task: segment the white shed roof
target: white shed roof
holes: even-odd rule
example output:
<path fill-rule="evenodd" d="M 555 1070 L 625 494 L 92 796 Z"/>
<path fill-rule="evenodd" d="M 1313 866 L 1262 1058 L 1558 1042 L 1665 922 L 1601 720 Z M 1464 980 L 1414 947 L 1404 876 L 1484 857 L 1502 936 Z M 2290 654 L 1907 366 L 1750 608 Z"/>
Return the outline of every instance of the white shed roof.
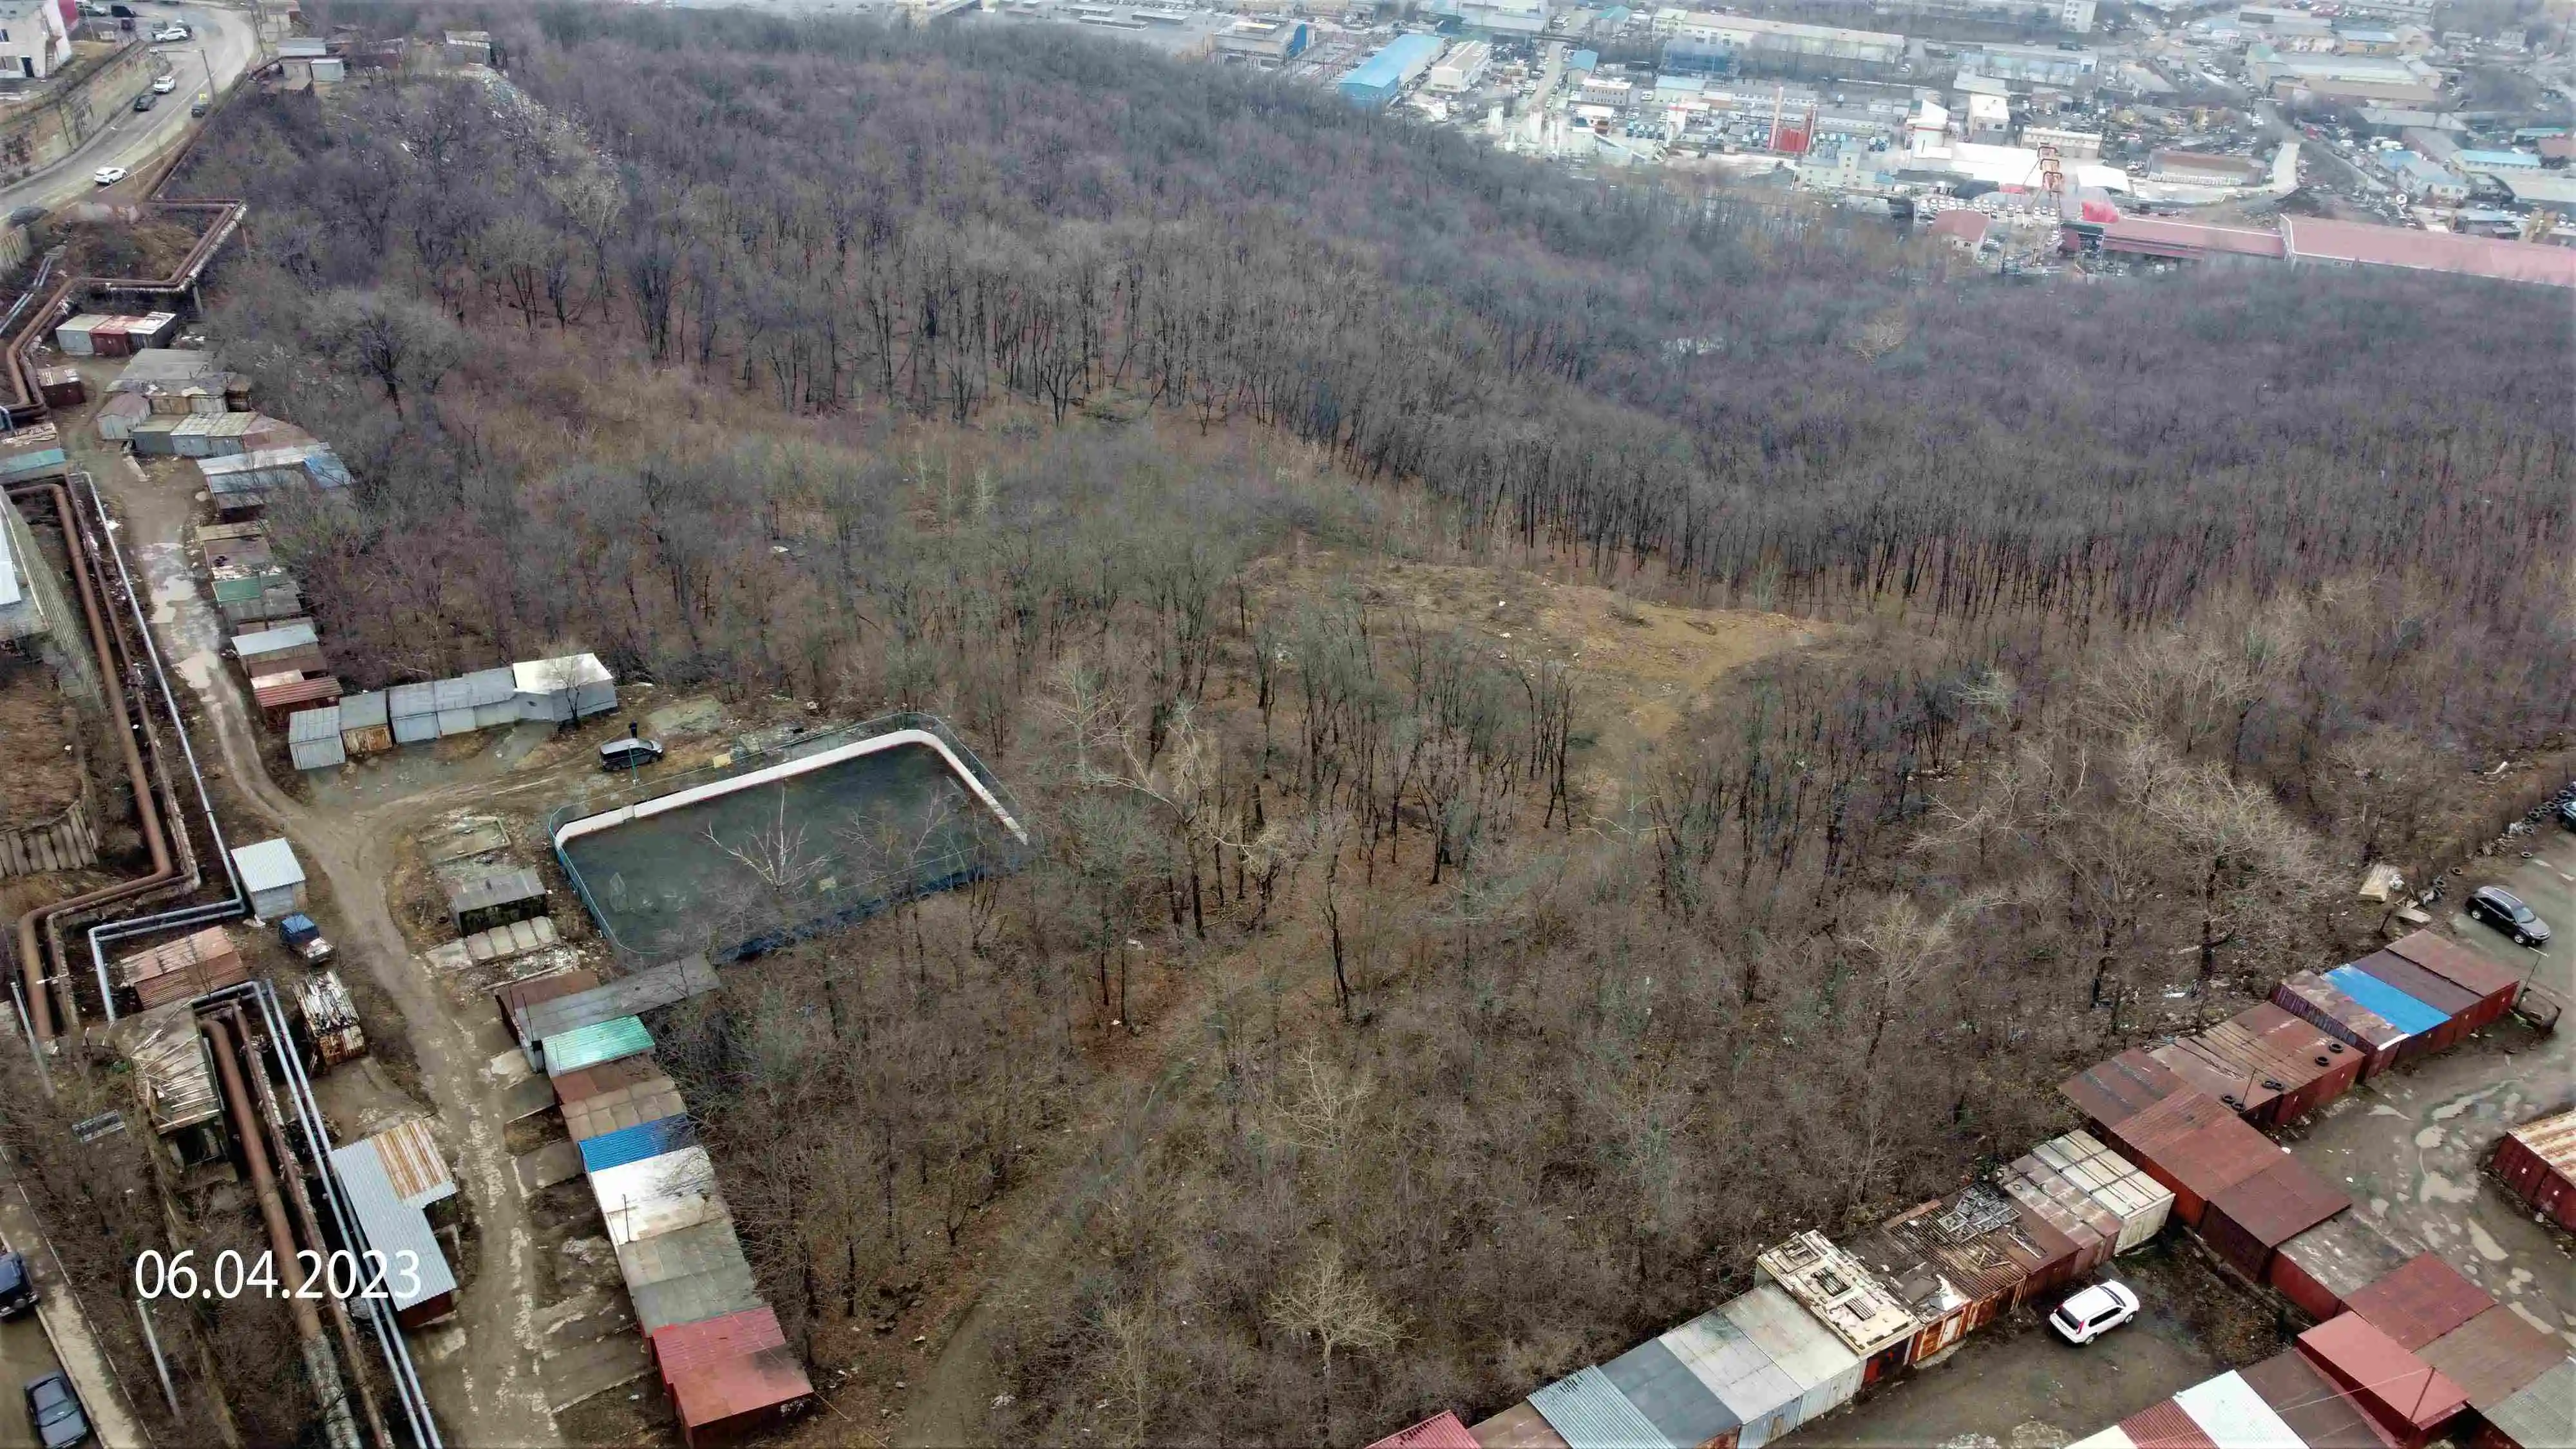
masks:
<path fill-rule="evenodd" d="M 583 685 L 613 683 L 613 676 L 593 654 L 583 653 L 559 658 L 518 662 L 510 666 L 517 691 L 521 693 L 546 693 L 573 689 Z"/>
<path fill-rule="evenodd" d="M 245 889 L 255 893 L 292 886 L 305 882 L 306 876 L 287 839 L 278 838 L 234 849 L 231 853 Z"/>

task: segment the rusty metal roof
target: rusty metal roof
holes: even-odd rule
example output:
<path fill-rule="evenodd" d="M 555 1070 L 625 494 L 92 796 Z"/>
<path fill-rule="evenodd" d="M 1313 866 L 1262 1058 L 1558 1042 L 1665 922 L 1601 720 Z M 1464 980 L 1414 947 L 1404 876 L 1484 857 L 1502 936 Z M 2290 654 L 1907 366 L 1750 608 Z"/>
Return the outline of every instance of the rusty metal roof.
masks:
<path fill-rule="evenodd" d="M 2439 1427 L 2467 1405 L 2466 1391 L 2356 1312 L 2348 1312 L 2301 1333 L 2297 1347 L 2339 1384 L 2368 1402 L 2378 1403 L 2386 1414 L 2421 1431 Z"/>
<path fill-rule="evenodd" d="M 2410 1250 L 2394 1241 L 2365 1215 L 2345 1212 L 2297 1234 L 2279 1245 L 2279 1253 L 2340 1302 L 2404 1264 Z"/>
<path fill-rule="evenodd" d="M 2564 1341 L 2532 1326 L 2510 1307 L 2499 1304 L 2425 1346 L 2418 1353 L 2426 1362 L 2461 1385 L 2473 1406 L 2483 1412 L 2505 1402 L 2569 1356 Z"/>
<path fill-rule="evenodd" d="M 2468 990 L 2392 951 L 2382 950 L 2351 964 L 2351 968 L 2385 983 L 2439 1011 L 2447 1018 L 2473 1012 L 2481 1003 L 2481 995 Z"/>
<path fill-rule="evenodd" d="M 1473 1426 L 1470 1432 L 1482 1449 L 1571 1449 L 1567 1442 L 1526 1399 Z"/>
<path fill-rule="evenodd" d="M 2209 1206 L 2266 1248 L 2274 1248 L 2351 1207 L 2351 1197 L 2286 1153 L 2273 1166 L 2210 1197 Z"/>
<path fill-rule="evenodd" d="M 2274 1001 L 2317 1024 L 2340 1027 L 2349 1039 L 2377 1052 L 2400 1045 L 2413 1034 L 2350 997 L 2334 983 L 2319 973 L 2303 971 L 2286 978 L 2275 987 Z"/>
<path fill-rule="evenodd" d="M 2116 1127 L 2168 1097 L 2188 1089 L 2188 1084 L 2144 1051 L 2131 1049 L 2112 1059 L 2095 1064 L 2060 1084 L 2059 1090 L 2086 1118 L 2107 1128 Z"/>
<path fill-rule="evenodd" d="M 2208 1093 L 2185 1090 L 2163 1100 L 2110 1129 L 2115 1138 L 2134 1155 L 2170 1144 L 2221 1121 L 2236 1121 L 2235 1110 Z"/>
<path fill-rule="evenodd" d="M 2420 930 L 2388 945 L 2387 950 L 2432 972 L 2483 999 L 2518 991 L 2522 977 L 2518 972 L 2432 930 Z"/>
<path fill-rule="evenodd" d="M 684 1425 L 693 1430 L 764 1410 L 778 1409 L 813 1394 L 811 1384 L 791 1350 L 783 1346 L 761 1350 L 748 1356 L 692 1368 L 669 1384 L 674 1408 Z"/>
<path fill-rule="evenodd" d="M 2180 1405 L 2169 1399 L 2120 1421 L 2118 1427 L 2138 1449 L 2219 1449 Z"/>
<path fill-rule="evenodd" d="M 373 1147 L 394 1195 L 407 1207 L 420 1208 L 455 1194 L 458 1187 L 430 1131 L 427 1119 L 411 1119 L 365 1140 Z"/>
<path fill-rule="evenodd" d="M 2366 1410 L 2329 1380 L 2300 1352 L 2292 1348 L 2238 1372 L 2244 1381 L 2289 1425 L 2308 1449 L 2396 1449 L 2394 1442 L 2371 1418 Z"/>
<path fill-rule="evenodd" d="M 2509 1134 L 2524 1148 L 2562 1177 L 2576 1178 L 2576 1111 L 2569 1111 L 2535 1121 L 2513 1129 Z"/>
<path fill-rule="evenodd" d="M 2377 1281 L 2345 1297 L 2346 1308 L 2410 1351 L 2422 1347 L 2496 1305 L 2494 1299 L 2434 1253 L 2420 1253 Z"/>

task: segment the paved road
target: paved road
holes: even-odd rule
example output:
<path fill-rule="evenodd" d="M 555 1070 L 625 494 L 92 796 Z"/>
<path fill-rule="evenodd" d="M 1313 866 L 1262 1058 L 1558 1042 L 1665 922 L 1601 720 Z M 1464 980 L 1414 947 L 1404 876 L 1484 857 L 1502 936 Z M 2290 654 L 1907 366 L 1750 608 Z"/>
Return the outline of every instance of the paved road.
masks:
<path fill-rule="evenodd" d="M 174 6 L 138 5 L 137 27 L 157 27 L 173 19 L 186 22 L 195 34 L 192 42 L 154 47 L 157 55 L 179 82 L 176 89 L 149 112 L 134 113 L 126 96 L 112 119 L 64 160 L 0 191 L 0 214 L 22 206 L 59 206 L 97 191 L 91 177 L 98 168 L 114 165 L 135 169 L 180 138 L 191 123 L 188 103 L 201 91 L 219 91 L 247 68 L 257 52 L 256 27 L 250 11 L 202 5 Z M 119 199 L 138 200 L 131 182 L 110 192 Z"/>
<path fill-rule="evenodd" d="M 19 1391 L 25 1384 L 57 1369 L 55 1356 L 34 1313 L 25 1313 L 0 1325 L 0 1392 L 7 1400 L 0 1403 L 0 1449 L 33 1449 L 37 1442 L 25 1414 Z"/>

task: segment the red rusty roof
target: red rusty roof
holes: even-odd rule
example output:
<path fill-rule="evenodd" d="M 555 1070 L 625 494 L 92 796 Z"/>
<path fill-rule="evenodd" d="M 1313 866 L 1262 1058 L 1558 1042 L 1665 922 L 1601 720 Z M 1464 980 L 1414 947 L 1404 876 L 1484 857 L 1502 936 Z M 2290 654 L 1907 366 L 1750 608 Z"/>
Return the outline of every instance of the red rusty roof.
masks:
<path fill-rule="evenodd" d="M 649 1054 L 638 1054 L 567 1073 L 552 1079 L 559 1103 L 566 1105 L 665 1075 Z"/>
<path fill-rule="evenodd" d="M 666 1384 L 688 1370 L 786 1345 L 786 1340 L 773 1309 L 765 1305 L 690 1323 L 664 1326 L 651 1335 L 652 1351 Z"/>
<path fill-rule="evenodd" d="M 2169 257 L 2197 258 L 2213 255 L 2233 255 L 2281 259 L 2286 255 L 2283 237 L 2277 232 L 2129 216 L 2123 216 L 2103 227 L 2102 244 L 2106 249 Z"/>
<path fill-rule="evenodd" d="M 2561 1176 L 2576 1178 L 2576 1110 L 2542 1118 L 2512 1129 L 2508 1135 L 2551 1170 Z"/>
<path fill-rule="evenodd" d="M 2182 1090 L 2109 1129 L 2123 1143 L 2136 1151 L 2150 1151 L 2170 1144 L 2217 1123 L 2237 1121 L 2234 1110 L 2207 1093 Z"/>
<path fill-rule="evenodd" d="M 811 1383 L 790 1349 L 778 1345 L 740 1357 L 697 1366 L 679 1375 L 669 1383 L 674 1406 L 684 1426 L 695 1428 L 785 1405 L 812 1394 Z"/>
<path fill-rule="evenodd" d="M 2217 1449 L 2216 1445 L 2180 1405 L 2170 1399 L 2120 1421 L 2118 1427 L 2138 1449 Z"/>
<path fill-rule="evenodd" d="M 2060 1084 L 2060 1091 L 2087 1119 L 2113 1129 L 2165 1099 L 2188 1089 L 2188 1084 L 2142 1050 L 2133 1049 L 2086 1069 Z"/>
<path fill-rule="evenodd" d="M 1375 1442 L 1369 1449 L 1484 1449 L 1453 1411 L 1444 1411 Z"/>
<path fill-rule="evenodd" d="M 2576 248 L 2285 215 L 2280 219 L 2289 260 L 2347 264 L 2381 265 L 2576 288 Z"/>
<path fill-rule="evenodd" d="M 2397 1449 L 2395 1442 L 2356 1401 L 2339 1389 L 2295 1348 L 2239 1371 L 2241 1377 L 2293 1430 L 2307 1449 Z"/>
<path fill-rule="evenodd" d="M 2493 1298 L 2433 1253 L 2420 1253 L 2380 1280 L 2345 1296 L 2347 1313 L 2361 1317 L 2409 1351 L 2418 1349 L 2496 1306 Z"/>
<path fill-rule="evenodd" d="M 2236 1185 L 2210 1196 L 2208 1205 L 2267 1248 L 2276 1247 L 2352 1206 L 2349 1195 L 2321 1178 L 2294 1157 L 2284 1154 L 2274 1165 Z"/>
<path fill-rule="evenodd" d="M 2168 1179 L 2205 1201 L 2268 1169 L 2284 1157 L 2283 1149 L 2232 1114 L 2189 1133 L 2148 1147 L 2139 1144 L 2140 1164 L 2161 1181 Z M 2206 1099 L 2222 1113 L 2225 1109 Z"/>
<path fill-rule="evenodd" d="M 2297 1347 L 2332 1378 L 2367 1403 L 2377 1403 L 2383 1411 L 2383 1422 L 2394 1420 L 2426 1432 L 2446 1422 L 2467 1405 L 2466 1393 L 2460 1386 L 2356 1313 L 2348 1312 L 2301 1333 Z"/>
<path fill-rule="evenodd" d="M 264 711 L 301 704 L 320 704 L 335 701 L 342 696 L 342 684 L 335 676 L 324 674 L 280 683 L 254 686 L 255 704 Z"/>
<path fill-rule="evenodd" d="M 2436 932 L 2423 929 L 2388 945 L 2387 950 L 2484 999 L 2519 989 L 2521 975 Z"/>
<path fill-rule="evenodd" d="M 1566 1441 L 1526 1399 L 1473 1426 L 1471 1432 L 1481 1449 L 1571 1449 Z"/>
<path fill-rule="evenodd" d="M 2532 1326 L 2510 1307 L 2498 1305 L 2423 1347 L 2418 1356 L 2462 1386 L 2473 1406 L 2483 1411 L 2503 1403 L 2569 1355 L 2563 1341 Z"/>

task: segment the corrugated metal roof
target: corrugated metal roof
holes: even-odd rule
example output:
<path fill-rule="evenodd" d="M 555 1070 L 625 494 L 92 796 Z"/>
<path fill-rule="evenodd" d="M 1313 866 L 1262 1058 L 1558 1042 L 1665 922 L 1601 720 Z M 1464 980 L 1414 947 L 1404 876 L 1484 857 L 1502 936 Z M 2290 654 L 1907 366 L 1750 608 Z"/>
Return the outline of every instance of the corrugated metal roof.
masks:
<path fill-rule="evenodd" d="M 2518 991 L 2522 975 L 2435 931 L 2423 929 L 2390 944 L 2388 950 L 2483 998 Z"/>
<path fill-rule="evenodd" d="M 451 912 L 458 914 L 485 909 L 493 906 L 543 898 L 547 892 L 536 871 L 525 866 L 489 872 L 452 887 L 447 894 Z"/>
<path fill-rule="evenodd" d="M 419 1209 L 455 1194 L 458 1187 L 430 1131 L 428 1119 L 411 1119 L 365 1140 L 375 1151 L 395 1195 L 407 1205 Z"/>
<path fill-rule="evenodd" d="M 2088 1119 L 2105 1127 L 2116 1127 L 2153 1105 L 2189 1087 L 2175 1073 L 2143 1051 L 2133 1049 L 2084 1070 L 2060 1084 L 2059 1091 Z"/>
<path fill-rule="evenodd" d="M 2493 1409 L 2482 1411 L 2490 1426 L 2519 1449 L 2536 1449 L 2576 1441 L 2570 1426 L 2576 1426 L 2576 1358 L 2564 1359 L 2534 1382 Z"/>
<path fill-rule="evenodd" d="M 588 1025 L 540 1039 L 549 1077 L 652 1050 L 652 1038 L 639 1018 L 628 1016 Z"/>
<path fill-rule="evenodd" d="M 1387 1436 L 1370 1445 L 1368 1449 L 1483 1449 L 1453 1411 L 1444 1410 L 1439 1414 Z"/>
<path fill-rule="evenodd" d="M 2308 1449 L 2397 1449 L 2392 1439 L 2370 1417 L 2363 1407 L 2329 1381 L 2307 1358 L 2293 1348 L 2239 1371 L 2242 1378 L 2299 1436 Z"/>
<path fill-rule="evenodd" d="M 2340 1385 L 2379 1405 L 2391 1418 L 2425 1431 L 2445 1423 L 2468 1404 L 2465 1391 L 2356 1312 L 2348 1312 L 2301 1333 L 2297 1347 Z"/>
<path fill-rule="evenodd" d="M 1805 1394 L 1859 1369 L 1862 1359 L 1777 1284 L 1764 1284 L 1728 1303 L 1722 1310 Z"/>
<path fill-rule="evenodd" d="M 616 1251 L 622 1277 L 630 1290 L 723 1268 L 745 1261 L 733 1223 L 729 1218 L 719 1218 L 690 1227 L 619 1246 Z"/>
<path fill-rule="evenodd" d="M 1803 1392 L 1793 1379 L 1773 1362 L 1765 1351 L 1721 1310 L 1712 1310 L 1666 1333 L 1660 1341 L 1713 1391 L 1740 1423 L 1752 1425 L 1795 1405 Z"/>
<path fill-rule="evenodd" d="M 588 1179 L 614 1244 L 624 1244 L 726 1215 L 711 1159 L 703 1147 L 694 1147 L 593 1174 Z"/>
<path fill-rule="evenodd" d="M 2423 1347 L 2418 1356 L 2462 1386 L 2472 1405 L 2482 1412 L 2511 1398 L 2567 1356 L 2566 1342 L 2531 1325 L 2510 1307 L 2499 1304 Z"/>
<path fill-rule="evenodd" d="M 2345 1297 L 2347 1313 L 2360 1317 L 2408 1351 L 2420 1348 L 2495 1306 L 2493 1298 L 2434 1253 L 2420 1253 L 2389 1274 Z"/>
<path fill-rule="evenodd" d="M 2172 1402 L 2186 1413 L 2218 1449 L 2308 1449 L 2293 1429 L 2233 1370 L 2175 1394 Z"/>
<path fill-rule="evenodd" d="M 683 1325 L 671 1325 L 650 1335 L 653 1357 L 666 1383 L 693 1367 L 785 1345 L 786 1340 L 773 1309 L 765 1305 Z"/>
<path fill-rule="evenodd" d="M 2447 1023 L 2450 1015 L 2351 965 L 2335 967 L 2326 974 L 2327 979 L 2354 1001 L 2409 1035 L 2432 1031 Z"/>
<path fill-rule="evenodd" d="M 290 622 L 235 636 L 232 642 L 236 655 L 247 660 L 261 655 L 282 652 L 300 646 L 318 644 L 318 628 L 308 620 Z"/>
<path fill-rule="evenodd" d="M 568 1133 L 576 1144 L 643 1124 L 686 1113 L 680 1092 L 667 1076 L 657 1073 L 638 1082 L 565 1103 L 563 1114 Z"/>
<path fill-rule="evenodd" d="M 2151 1152 L 2221 1122 L 2236 1120 L 2235 1110 L 2209 1094 L 2185 1089 L 2158 1101 L 2108 1130 L 2128 1148 Z"/>
<path fill-rule="evenodd" d="M 686 1115 L 664 1117 L 595 1136 L 578 1143 L 586 1171 L 594 1173 L 661 1155 L 697 1144 L 695 1125 Z"/>
<path fill-rule="evenodd" d="M 344 1201 L 368 1245 L 384 1256 L 387 1267 L 383 1284 L 397 1312 L 453 1293 L 458 1285 L 423 1211 L 402 1201 L 370 1140 L 331 1151 L 333 1170 Z"/>
<path fill-rule="evenodd" d="M 762 1302 L 749 1265 L 737 1257 L 735 1263 L 708 1271 L 665 1280 L 633 1289 L 631 1295 L 639 1327 L 648 1336 L 659 1329 L 723 1316 L 758 1306 Z"/>
<path fill-rule="evenodd" d="M 598 984 L 598 975 L 586 969 L 569 968 L 505 982 L 494 989 L 496 1003 L 505 1019 L 513 1018 L 524 1007 L 588 989 Z"/>
<path fill-rule="evenodd" d="M 369 691 L 343 697 L 339 705 L 344 729 L 381 727 L 388 723 L 387 695 L 381 691 Z"/>
<path fill-rule="evenodd" d="M 435 713 L 438 707 L 435 683 L 424 682 L 395 685 L 388 692 L 389 717 L 394 718 L 408 718 Z"/>
<path fill-rule="evenodd" d="M 236 848 L 230 853 L 245 889 L 253 894 L 302 884 L 306 877 L 287 840 L 279 838 Z"/>
<path fill-rule="evenodd" d="M 694 956 L 641 971 L 594 989 L 531 1007 L 523 1015 L 519 1027 L 524 1038 L 537 1039 L 615 1017 L 636 1015 L 716 989 L 717 975 L 703 956 Z"/>
<path fill-rule="evenodd" d="M 2177 1402 L 2167 1400 L 2122 1420 L 2118 1426 L 2138 1449 L 2217 1449 L 2212 1442 Z"/>
<path fill-rule="evenodd" d="M 651 1057 L 635 1056 L 565 1073 L 552 1079 L 558 1101 L 568 1108 L 593 1097 L 641 1082 L 657 1079 L 669 1081 Z"/>
<path fill-rule="evenodd" d="M 2363 1215 L 2347 1213 L 2335 1216 L 2288 1239 L 2279 1246 L 2279 1253 L 2339 1301 L 2400 1267 L 2410 1254 L 2408 1249 L 2395 1242 Z"/>
<path fill-rule="evenodd" d="M 2183 1137 L 2160 1144 L 2148 1154 L 2148 1165 L 2167 1174 L 2204 1201 L 2270 1168 L 2283 1157 L 2283 1149 L 2232 1114 Z"/>
<path fill-rule="evenodd" d="M 1483 1449 L 1571 1449 L 1564 1440 L 1526 1399 L 1471 1427 L 1471 1433 Z"/>
<path fill-rule="evenodd" d="M 2350 1196 L 2286 1153 L 2271 1167 L 2210 1197 L 2208 1205 L 2267 1248 L 2276 1247 L 2352 1206 Z"/>
<path fill-rule="evenodd" d="M 765 1349 L 747 1357 L 700 1366 L 670 1382 L 674 1409 L 684 1424 L 693 1429 L 787 1405 L 814 1392 L 792 1352 L 783 1346 Z"/>
<path fill-rule="evenodd" d="M 1649 1340 L 1601 1366 L 1603 1375 L 1669 1444 L 1689 1449 L 1735 1433 L 1743 1423 L 1661 1340 Z"/>
<path fill-rule="evenodd" d="M 2342 1028 L 2351 1039 L 2375 1051 L 2384 1051 L 2403 1043 L 2412 1033 L 2395 1025 L 2344 993 L 2333 981 L 2318 973 L 2303 971 L 2285 979 L 2275 987 L 2274 999 L 2285 1008 L 2321 1025 L 2329 1023 Z"/>
<path fill-rule="evenodd" d="M 2536 1120 L 2511 1130 L 2509 1134 L 2524 1148 L 2561 1176 L 2576 1178 L 2576 1110 Z"/>
<path fill-rule="evenodd" d="M 2482 1000 L 2479 996 L 2395 953 L 2383 949 L 2352 963 L 2352 968 L 2388 984 L 2443 1013 L 2446 1019 L 2473 1012 Z"/>
<path fill-rule="evenodd" d="M 288 735 L 291 744 L 304 743 L 336 738 L 342 729 L 340 709 L 336 706 L 326 706 L 321 708 L 296 712 L 290 718 Z"/>
<path fill-rule="evenodd" d="M 1671 1449 L 1669 1442 L 1618 1390 L 1599 1367 L 1587 1367 L 1531 1394 L 1529 1401 L 1572 1449 Z"/>

